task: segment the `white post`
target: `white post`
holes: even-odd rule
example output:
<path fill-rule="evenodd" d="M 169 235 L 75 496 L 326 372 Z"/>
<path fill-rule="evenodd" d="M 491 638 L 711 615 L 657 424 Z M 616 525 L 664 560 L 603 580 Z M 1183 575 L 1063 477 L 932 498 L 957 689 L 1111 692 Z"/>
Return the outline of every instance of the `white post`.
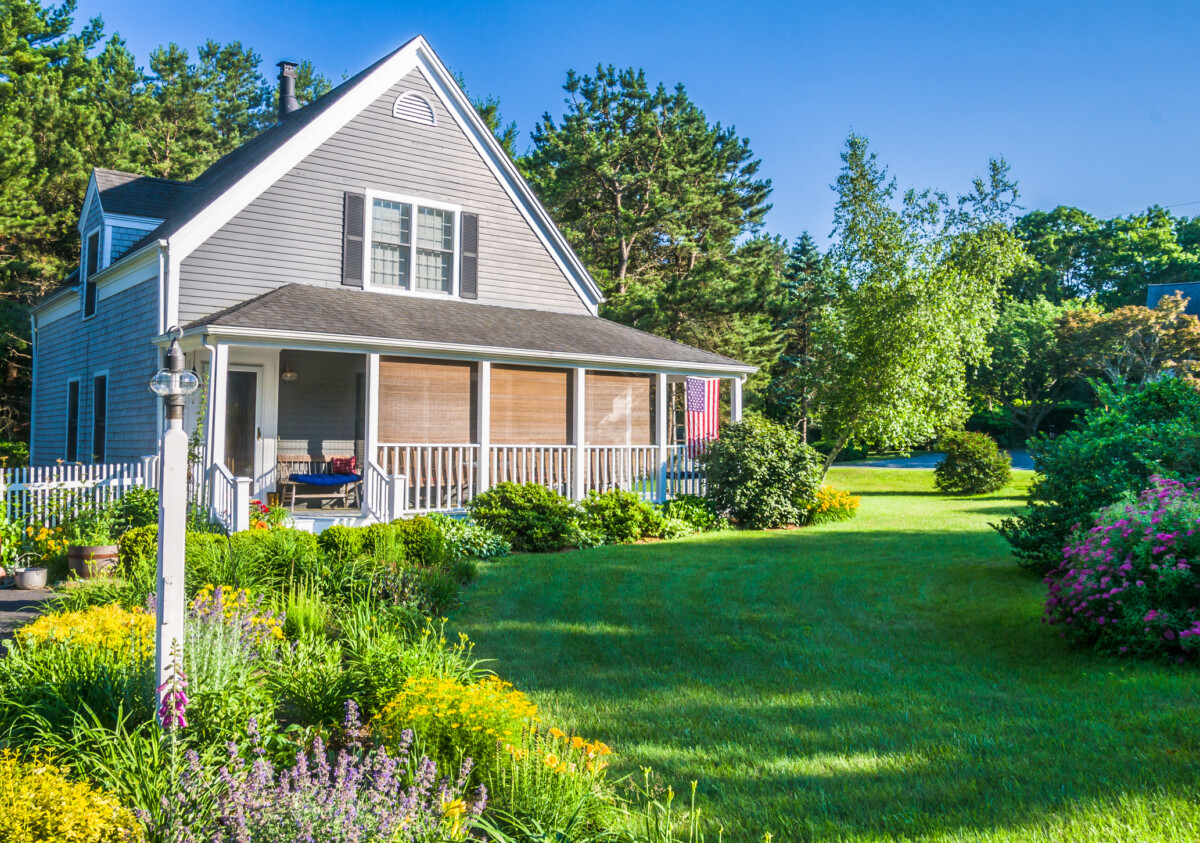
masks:
<path fill-rule="evenodd" d="M 490 487 L 490 396 L 491 392 L 490 381 L 490 361 L 480 361 L 477 382 L 477 437 L 479 446 L 478 467 L 477 494 L 487 491 Z"/>
<path fill-rule="evenodd" d="M 664 502 L 667 498 L 668 428 L 668 405 L 667 398 L 668 386 L 667 373 L 660 372 L 655 375 L 655 393 L 656 397 L 655 408 L 655 440 L 658 451 L 658 464 L 656 498 L 659 502 Z"/>
<path fill-rule="evenodd" d="M 210 351 L 208 442 L 208 465 L 224 465 L 225 432 L 229 350 L 227 345 L 217 344 L 209 347 Z"/>
<path fill-rule="evenodd" d="M 389 479 L 387 513 L 390 520 L 401 518 L 406 508 L 407 477 L 403 475 L 391 475 Z"/>
<path fill-rule="evenodd" d="M 367 464 L 373 461 L 378 463 L 379 400 L 379 368 L 380 354 L 369 352 L 366 356 L 366 416 L 364 428 L 364 464 L 360 469 L 360 473 L 363 478 L 367 478 Z M 361 494 L 363 516 L 367 515 L 369 502 L 366 494 Z"/>
<path fill-rule="evenodd" d="M 250 529 L 250 503 L 252 495 L 252 479 L 247 477 L 236 477 L 232 519 L 232 532 L 239 532 Z"/>
<path fill-rule="evenodd" d="M 576 500 L 582 500 L 585 496 L 585 487 L 587 476 L 585 431 L 586 411 L 586 369 L 579 367 L 574 370 L 573 384 L 574 388 L 572 426 L 573 430 L 572 441 L 575 447 L 575 458 L 572 482 L 572 497 Z"/>
<path fill-rule="evenodd" d="M 744 377 L 740 376 L 735 378 L 731 379 L 731 398 L 730 402 L 731 410 L 731 422 L 736 424 L 742 421 L 743 397 L 742 390 Z"/>

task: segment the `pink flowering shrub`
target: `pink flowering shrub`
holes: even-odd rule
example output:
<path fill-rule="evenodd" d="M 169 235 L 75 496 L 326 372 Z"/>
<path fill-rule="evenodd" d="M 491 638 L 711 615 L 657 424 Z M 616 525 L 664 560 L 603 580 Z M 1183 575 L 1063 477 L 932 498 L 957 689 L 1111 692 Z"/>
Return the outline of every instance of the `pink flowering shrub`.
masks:
<path fill-rule="evenodd" d="M 1144 656 L 1168 656 L 1182 662 L 1200 654 L 1200 580 L 1194 567 L 1200 563 L 1200 480 L 1187 483 L 1160 477 L 1151 477 L 1152 487 L 1135 498 L 1100 510 L 1091 528 L 1076 527 L 1063 551 L 1063 562 L 1044 579 L 1049 589 L 1043 621 L 1061 626 L 1063 637 L 1111 653 Z"/>

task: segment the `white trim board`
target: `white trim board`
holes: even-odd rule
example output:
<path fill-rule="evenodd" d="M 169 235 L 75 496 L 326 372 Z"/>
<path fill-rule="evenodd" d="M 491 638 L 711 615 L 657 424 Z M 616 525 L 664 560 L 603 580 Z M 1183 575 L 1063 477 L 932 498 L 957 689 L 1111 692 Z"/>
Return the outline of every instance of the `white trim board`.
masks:
<path fill-rule="evenodd" d="M 559 367 L 583 366 L 587 368 L 621 371 L 703 373 L 726 377 L 754 373 L 758 368 L 741 364 L 706 364 L 597 355 L 414 341 L 375 337 L 350 337 L 310 332 L 272 331 L 210 325 L 187 329 L 185 337 L 200 337 L 206 346 L 215 343 L 280 348 L 323 350 L 338 350 L 356 353 L 377 352 L 401 355 L 498 362 L 512 362 Z M 167 342 L 164 335 L 155 340 L 161 344 Z"/>

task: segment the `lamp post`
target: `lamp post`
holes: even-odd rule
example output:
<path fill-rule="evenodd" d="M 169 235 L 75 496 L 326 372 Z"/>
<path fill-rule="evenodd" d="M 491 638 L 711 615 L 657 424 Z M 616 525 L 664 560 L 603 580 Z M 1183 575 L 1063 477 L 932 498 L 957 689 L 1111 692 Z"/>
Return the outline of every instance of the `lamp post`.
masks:
<path fill-rule="evenodd" d="M 199 379 L 195 372 L 185 370 L 185 361 L 177 339 L 183 334 L 177 326 L 167 331 L 171 341 L 166 357 L 166 365 L 151 378 L 149 390 L 164 398 L 167 424 L 161 436 L 159 474 L 159 511 L 157 565 L 157 614 L 156 657 L 157 685 L 162 686 L 170 679 L 173 645 L 177 657 L 182 659 L 184 639 L 184 558 L 186 531 L 188 437 L 183 428 L 184 398 L 199 389 Z M 158 709 L 162 706 L 164 690 L 159 690 Z"/>

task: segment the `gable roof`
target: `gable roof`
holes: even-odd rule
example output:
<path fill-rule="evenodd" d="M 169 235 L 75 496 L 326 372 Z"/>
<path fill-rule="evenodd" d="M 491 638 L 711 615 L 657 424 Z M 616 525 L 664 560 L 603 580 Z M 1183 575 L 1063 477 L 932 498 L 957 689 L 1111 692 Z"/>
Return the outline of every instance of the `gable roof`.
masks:
<path fill-rule="evenodd" d="M 194 184 L 108 169 L 97 168 L 93 171 L 102 208 L 106 214 L 115 214 L 164 220 L 187 201 L 196 188 Z"/>
<path fill-rule="evenodd" d="M 426 71 L 434 88 L 516 206 L 593 314 L 604 296 L 561 232 L 451 75 L 422 36 L 417 36 L 310 104 L 290 114 L 287 119 L 267 129 L 222 157 L 194 180 L 183 186 L 189 189 L 171 197 L 179 200 L 163 218 L 163 222 L 131 247 L 130 254 L 156 240 L 169 240 L 173 262 L 182 259 L 335 132 L 415 67 Z"/>
<path fill-rule="evenodd" d="M 682 370 L 751 373 L 755 368 L 718 354 L 708 352 L 594 316 L 534 310 L 465 302 L 457 299 L 397 296 L 346 289 L 289 284 L 189 324 L 184 332 L 249 335 L 303 335 L 329 342 L 347 342 L 361 345 L 392 346 L 418 353 L 422 350 L 453 351 L 563 362 L 601 360 L 616 363 L 676 364 Z"/>

